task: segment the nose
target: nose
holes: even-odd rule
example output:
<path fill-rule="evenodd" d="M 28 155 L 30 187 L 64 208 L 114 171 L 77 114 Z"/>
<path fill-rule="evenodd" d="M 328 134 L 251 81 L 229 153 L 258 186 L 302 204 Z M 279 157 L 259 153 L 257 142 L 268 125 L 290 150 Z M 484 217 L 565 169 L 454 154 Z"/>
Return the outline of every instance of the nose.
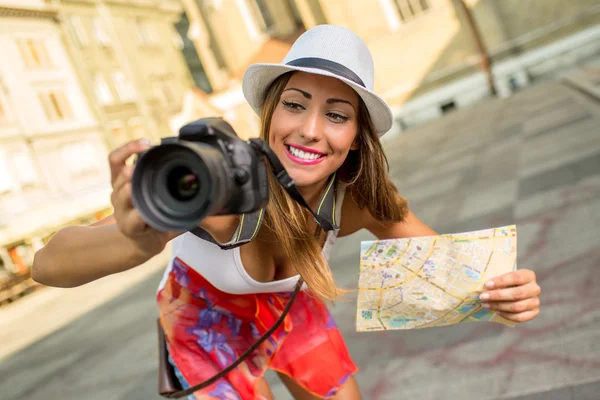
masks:
<path fill-rule="evenodd" d="M 310 142 L 314 142 L 319 140 L 322 136 L 324 127 L 324 119 L 322 115 L 316 110 L 305 114 L 306 116 L 302 122 L 301 129 L 300 133 L 303 138 Z"/>

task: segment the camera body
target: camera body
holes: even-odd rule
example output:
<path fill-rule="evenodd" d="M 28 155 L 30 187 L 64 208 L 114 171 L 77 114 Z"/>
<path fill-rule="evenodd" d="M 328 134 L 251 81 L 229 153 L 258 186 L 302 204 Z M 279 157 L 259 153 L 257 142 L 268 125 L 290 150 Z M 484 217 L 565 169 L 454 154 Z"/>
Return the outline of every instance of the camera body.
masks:
<path fill-rule="evenodd" d="M 194 229 L 206 216 L 248 213 L 266 206 L 269 197 L 266 165 L 261 154 L 256 148 L 239 138 L 233 128 L 220 117 L 199 119 L 180 128 L 179 135 L 162 139 L 160 145 L 152 147 L 138 156 L 132 179 L 132 202 L 147 224 L 160 231 L 177 231 Z"/>

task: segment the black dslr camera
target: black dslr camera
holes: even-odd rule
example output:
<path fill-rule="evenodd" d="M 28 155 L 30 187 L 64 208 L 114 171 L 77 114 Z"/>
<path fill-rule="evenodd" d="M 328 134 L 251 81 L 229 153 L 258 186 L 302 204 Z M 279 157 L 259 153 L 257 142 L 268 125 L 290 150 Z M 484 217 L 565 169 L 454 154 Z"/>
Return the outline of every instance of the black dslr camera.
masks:
<path fill-rule="evenodd" d="M 160 231 L 173 231 L 190 230 L 196 227 L 203 218 L 213 215 L 238 214 L 254 211 L 266 206 L 268 199 L 267 170 L 259 146 L 253 146 L 239 138 L 231 126 L 221 118 L 205 118 L 185 125 L 180 129 L 178 137 L 162 138 L 161 144 L 153 147 L 138 156 L 132 179 L 132 202 L 147 224 Z"/>

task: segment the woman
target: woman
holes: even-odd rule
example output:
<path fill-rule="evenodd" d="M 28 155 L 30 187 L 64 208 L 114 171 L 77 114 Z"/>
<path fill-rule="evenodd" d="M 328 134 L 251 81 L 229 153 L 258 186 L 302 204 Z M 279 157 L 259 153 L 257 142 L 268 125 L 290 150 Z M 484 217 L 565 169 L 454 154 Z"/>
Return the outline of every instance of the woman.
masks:
<path fill-rule="evenodd" d="M 226 242 L 242 230 L 246 216 L 211 216 L 199 225 L 213 242 L 192 233 L 161 233 L 148 227 L 131 204 L 131 168 L 125 162 L 130 156 L 149 147 L 147 142 L 135 140 L 114 151 L 109 158 L 112 176 L 114 215 L 88 227 L 69 227 L 58 232 L 36 256 L 33 271 L 34 279 L 46 285 L 72 287 L 139 265 L 159 253 L 172 238 L 173 258 L 160 285 L 157 298 L 171 361 L 184 388 L 205 381 L 230 364 L 275 323 L 301 275 L 306 284 L 279 329 L 237 368 L 209 387 L 194 393 L 194 399 L 272 399 L 272 395 L 263 375 L 266 367 L 276 371 L 296 399 L 334 398 L 339 399 L 360 399 L 360 394 L 353 375 L 357 369 L 323 300 L 332 300 L 344 292 L 336 287 L 326 259 L 336 236 L 344 236 L 365 228 L 381 239 L 435 235 L 434 231 L 421 222 L 410 210 L 389 179 L 386 159 L 378 137 L 391 128 L 392 114 L 385 102 L 373 93 L 373 63 L 367 47 L 356 35 L 344 28 L 322 24 L 302 34 L 281 64 L 256 64 L 247 69 L 242 86 L 247 100 L 262 118 L 261 136 L 274 150 L 308 204 L 336 228 L 327 232 L 320 231 L 314 218 L 271 179 L 271 199 L 264 213 L 254 214 L 256 225 L 249 243 L 226 251 L 215 244 Z M 520 270 L 496 278 L 486 284 L 491 289 L 482 296 L 485 305 L 510 320 L 522 322 L 535 318 L 539 311 L 539 289 L 532 271 Z"/>

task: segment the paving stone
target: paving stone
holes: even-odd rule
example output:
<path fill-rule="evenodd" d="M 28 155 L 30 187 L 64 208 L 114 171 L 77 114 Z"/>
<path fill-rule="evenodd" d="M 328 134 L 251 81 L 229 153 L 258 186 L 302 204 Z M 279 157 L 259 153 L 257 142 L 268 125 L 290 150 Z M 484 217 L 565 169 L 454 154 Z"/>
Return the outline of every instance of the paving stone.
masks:
<path fill-rule="evenodd" d="M 516 223 L 519 231 L 518 267 L 534 269 L 542 288 L 542 313 L 532 322 L 512 328 L 490 323 L 475 323 L 421 330 L 355 333 L 356 290 L 330 307 L 360 372 L 356 375 L 364 398 L 371 400 L 412 398 L 441 400 L 510 399 L 529 400 L 600 399 L 600 288 L 598 232 L 600 221 L 600 149 L 598 129 L 599 104 L 553 82 L 523 90 L 507 99 L 499 99 L 454 112 L 447 117 L 413 130 L 384 143 L 390 157 L 392 180 L 399 184 L 416 214 L 441 233 L 457 232 Z M 156 392 L 155 289 L 162 274 L 157 274 L 0 363 L 0 392 L 6 400 L 71 399 L 160 399 Z M 369 232 L 361 232 L 338 240 L 330 264 L 340 287 L 356 288 L 360 241 L 375 238 Z M 273 372 L 266 375 L 278 400 L 292 398 Z M 69 303 L 58 297 L 47 307 L 48 316 L 69 312 Z M 28 334 L 26 312 L 22 318 L 14 317 L 13 323 L 22 325 L 19 331 Z"/>

